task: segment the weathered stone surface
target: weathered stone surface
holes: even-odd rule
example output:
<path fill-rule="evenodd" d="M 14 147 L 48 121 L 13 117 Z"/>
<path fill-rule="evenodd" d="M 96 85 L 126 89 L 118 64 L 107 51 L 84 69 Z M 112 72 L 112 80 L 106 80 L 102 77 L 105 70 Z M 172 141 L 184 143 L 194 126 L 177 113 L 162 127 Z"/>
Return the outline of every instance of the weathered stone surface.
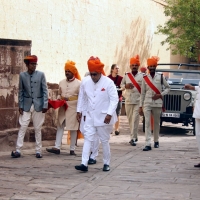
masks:
<path fill-rule="evenodd" d="M 18 124 L 18 108 L 6 108 L 2 109 L 1 107 L 0 112 L 0 131 L 8 129 L 16 128 L 19 127 Z"/>
<path fill-rule="evenodd" d="M 141 151 L 145 143 L 145 137 L 142 131 L 142 124 L 139 125 L 139 132 L 137 146 L 130 146 L 129 142 L 130 136 L 130 132 L 126 116 L 120 117 L 120 135 L 117 136 L 113 134 L 110 135 L 111 157 L 110 172 L 102 172 L 103 163 L 102 158 L 102 147 L 100 146 L 96 165 L 88 165 L 88 173 L 83 173 L 74 169 L 74 166 L 81 164 L 81 157 L 83 140 L 78 140 L 78 147 L 76 147 L 76 152 L 77 156 L 69 156 L 69 145 L 62 145 L 61 154 L 57 155 L 49 153 L 43 147 L 43 159 L 35 159 L 35 146 L 33 142 L 30 148 L 23 148 L 21 157 L 16 159 L 10 158 L 10 151 L 4 152 L 0 151 L 0 199 L 49 200 L 70 200 L 74 199 L 93 200 L 184 200 L 199 200 L 200 192 L 199 188 L 200 170 L 192 166 L 200 162 L 199 153 L 196 144 L 196 140 L 188 128 L 182 127 L 181 124 L 177 125 L 173 125 L 165 123 L 165 126 L 161 127 L 160 148 L 158 149 L 152 148 L 152 150 L 147 152 Z"/>

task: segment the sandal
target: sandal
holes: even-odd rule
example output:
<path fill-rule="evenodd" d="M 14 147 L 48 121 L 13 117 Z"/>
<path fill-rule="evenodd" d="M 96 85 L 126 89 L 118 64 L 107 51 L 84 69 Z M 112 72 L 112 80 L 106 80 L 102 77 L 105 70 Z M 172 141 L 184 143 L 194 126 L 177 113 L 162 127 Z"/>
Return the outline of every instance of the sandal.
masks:
<path fill-rule="evenodd" d="M 16 151 L 12 151 L 11 153 L 11 157 L 14 158 L 18 158 L 22 155 L 20 153 Z"/>
<path fill-rule="evenodd" d="M 40 153 L 36 153 L 36 158 L 42 158 L 42 155 Z"/>

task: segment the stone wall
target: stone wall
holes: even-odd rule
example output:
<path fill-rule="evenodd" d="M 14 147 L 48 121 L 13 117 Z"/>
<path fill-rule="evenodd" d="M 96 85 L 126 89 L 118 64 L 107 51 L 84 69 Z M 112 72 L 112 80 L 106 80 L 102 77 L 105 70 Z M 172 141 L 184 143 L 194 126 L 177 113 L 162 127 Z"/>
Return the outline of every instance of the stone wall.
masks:
<path fill-rule="evenodd" d="M 166 51 L 166 46 L 161 46 L 160 43 L 165 36 L 159 35 L 155 35 L 154 33 L 158 24 L 163 24 L 166 19 L 163 13 L 163 7 L 166 1 L 158 0 L 103 0 L 101 1 L 95 0 L 18 0 L 1 0 L 0 13 L 0 38 L 27 40 L 32 40 L 32 54 L 39 56 L 39 62 L 38 69 L 45 72 L 48 82 L 57 83 L 64 77 L 63 67 L 65 62 L 69 59 L 75 61 L 82 77 L 87 70 L 87 60 L 91 55 L 98 56 L 105 65 L 106 72 L 109 73 L 110 64 L 117 63 L 121 68 L 120 74 L 122 74 L 129 69 L 129 58 L 136 54 L 140 55 L 142 65 L 146 65 L 146 60 L 149 56 L 156 55 L 160 56 L 160 62 L 170 62 L 170 51 Z"/>

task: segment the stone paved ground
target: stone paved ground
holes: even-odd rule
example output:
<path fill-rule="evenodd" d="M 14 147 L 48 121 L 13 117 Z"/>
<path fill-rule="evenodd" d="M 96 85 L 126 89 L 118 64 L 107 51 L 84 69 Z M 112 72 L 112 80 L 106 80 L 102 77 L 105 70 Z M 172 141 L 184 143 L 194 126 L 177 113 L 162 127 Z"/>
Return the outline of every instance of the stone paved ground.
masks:
<path fill-rule="evenodd" d="M 99 200 L 109 199 L 112 200 L 118 199 L 123 200 L 188 200 L 200 200 L 200 169 L 192 167 L 200 161 L 195 138 L 187 129 L 170 125 L 161 129 L 160 148 L 147 152 L 143 152 L 142 148 L 144 144 L 144 134 L 142 131 L 142 126 L 140 123 L 140 133 L 138 145 L 134 148 L 128 144 L 129 138 L 129 132 L 126 117 L 121 117 L 121 132 L 119 136 L 111 135 L 111 150 L 112 154 L 111 171 L 107 172 L 102 172 L 102 149 L 100 149 L 97 165 L 89 166 L 89 171 L 86 173 L 82 173 L 74 169 L 75 165 L 80 164 L 81 158 L 81 153 L 83 141 L 79 141 L 76 152 L 78 156 L 69 156 L 69 145 L 64 145 L 60 155 L 48 154 L 44 149 L 43 157 L 40 161 L 34 157 L 34 149 L 23 150 L 23 157 L 16 159 L 10 158 L 10 152 L 0 152 L 0 200 L 41 200 L 45 199 L 52 200 L 67 200 L 76 199 Z"/>

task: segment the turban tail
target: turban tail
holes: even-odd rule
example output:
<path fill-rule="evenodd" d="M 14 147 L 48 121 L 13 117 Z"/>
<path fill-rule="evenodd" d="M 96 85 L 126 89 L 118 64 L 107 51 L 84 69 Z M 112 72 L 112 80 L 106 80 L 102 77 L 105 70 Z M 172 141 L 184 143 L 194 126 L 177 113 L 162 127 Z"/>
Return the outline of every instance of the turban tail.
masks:
<path fill-rule="evenodd" d="M 87 63 L 88 65 L 88 69 L 90 72 L 94 72 L 94 71 L 99 73 L 103 73 L 101 74 L 105 75 L 105 73 L 103 69 L 104 68 L 104 64 L 102 63 L 101 62 L 99 58 L 98 57 L 94 58 L 93 56 L 91 57 L 90 58 Z"/>
<path fill-rule="evenodd" d="M 37 63 L 38 59 L 37 56 L 33 55 L 28 55 L 30 56 L 26 56 L 24 59 L 24 62 L 29 61 L 29 63 Z"/>
<path fill-rule="evenodd" d="M 159 61 L 159 57 L 155 56 L 150 57 L 152 58 L 147 59 L 147 66 L 157 66 L 157 62 Z"/>
<path fill-rule="evenodd" d="M 137 56 L 131 58 L 130 61 L 130 65 L 134 65 L 133 64 L 140 66 L 140 64 L 139 55 L 135 55 Z"/>
<path fill-rule="evenodd" d="M 68 70 L 72 73 L 73 73 L 74 77 L 79 80 L 81 80 L 81 77 L 76 67 L 75 66 L 76 63 L 72 61 L 67 61 L 65 64 L 65 71 Z"/>

